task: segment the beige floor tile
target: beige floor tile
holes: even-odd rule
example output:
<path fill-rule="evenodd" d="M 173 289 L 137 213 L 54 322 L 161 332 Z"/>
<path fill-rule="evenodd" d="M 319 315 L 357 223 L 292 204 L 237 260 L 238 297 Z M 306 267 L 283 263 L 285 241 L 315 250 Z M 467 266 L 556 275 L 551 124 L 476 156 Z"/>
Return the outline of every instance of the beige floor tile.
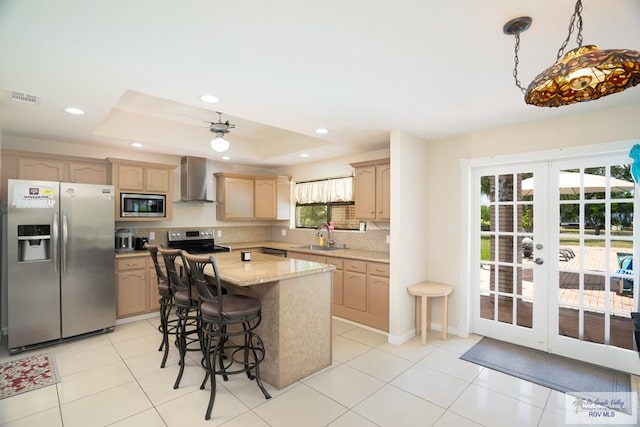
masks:
<path fill-rule="evenodd" d="M 449 335 L 446 341 L 441 341 L 440 347 L 442 348 L 461 355 L 467 351 L 476 344 L 483 338 L 477 335 L 471 335 L 467 338 L 463 338 Z"/>
<path fill-rule="evenodd" d="M 565 398 L 565 394 L 554 390 L 551 390 L 538 427 L 547 427 L 566 426 L 566 416 L 565 409 L 566 405 Z"/>
<path fill-rule="evenodd" d="M 352 411 L 349 411 L 327 426 L 332 427 L 374 427 L 377 425 Z"/>
<path fill-rule="evenodd" d="M 517 398 L 522 401 L 533 405 L 539 408 L 544 408 L 550 393 L 550 389 L 491 369 L 483 369 L 482 371 L 474 381 L 474 384 L 478 385 L 508 396 Z"/>
<path fill-rule="evenodd" d="M 83 351 L 79 351 L 68 353 L 56 354 L 55 360 L 58 371 L 63 378 L 68 375 L 72 375 L 81 371 L 116 362 L 122 359 L 113 346 L 109 345 L 110 346 L 94 347 Z"/>
<path fill-rule="evenodd" d="M 334 336 L 332 342 L 333 359 L 340 363 L 344 363 L 371 350 L 371 347 L 340 336 Z"/>
<path fill-rule="evenodd" d="M 161 360 L 162 362 L 163 352 L 155 351 L 141 354 L 127 358 L 124 361 L 131 371 L 136 377 L 144 377 L 150 375 L 157 375 L 164 370 L 169 370 L 177 372 L 179 359 L 179 355 L 176 348 L 176 351 L 170 351 L 166 363 L 165 368 L 160 368 Z"/>
<path fill-rule="evenodd" d="M 432 369 L 448 374 L 469 382 L 473 381 L 480 373 L 484 368 L 481 366 L 460 359 L 458 354 L 445 349 L 440 348 L 430 353 L 419 362 L 420 365 Z"/>
<path fill-rule="evenodd" d="M 255 408 L 254 412 L 272 426 L 285 427 L 296 427 L 303 426 L 307 427 L 320 426 L 325 426 L 335 420 L 347 411 L 348 409 L 302 383 L 281 395 L 276 399 L 271 400 Z"/>
<path fill-rule="evenodd" d="M 64 425 L 66 427 L 77 427 L 104 426 L 141 412 L 152 407 L 151 403 L 136 382 L 130 382 L 90 396 L 61 405 Z"/>
<path fill-rule="evenodd" d="M 385 383 L 360 371 L 345 365 L 340 365 L 324 372 L 304 381 L 305 384 L 345 406 L 351 408 L 368 397 L 376 391 L 384 386 Z"/>
<path fill-rule="evenodd" d="M 218 383 L 228 390 L 245 405 L 250 408 L 254 408 L 268 401 L 267 400 L 258 386 L 255 380 L 249 380 L 245 373 L 228 376 L 228 381 L 223 381 L 222 377 L 218 377 Z M 285 392 L 288 388 L 280 390 L 263 381 L 263 384 L 270 395 L 274 398 Z M 207 383 L 206 389 L 209 390 L 209 383 Z"/>
<path fill-rule="evenodd" d="M 419 338 L 414 338 L 400 345 L 386 343 L 376 348 L 378 349 L 410 361 L 415 363 L 417 362 L 438 348 L 428 344 L 423 346 Z"/>
<path fill-rule="evenodd" d="M 149 335 L 115 343 L 114 346 L 122 358 L 126 359 L 147 353 L 161 353 L 156 351 L 160 344 L 161 335 Z"/>
<path fill-rule="evenodd" d="M 387 385 L 358 405 L 352 410 L 360 415 L 378 425 L 383 426 L 421 427 L 433 425 L 440 416 L 444 413 L 444 409 L 391 385 Z"/>
<path fill-rule="evenodd" d="M 204 419 L 210 395 L 209 390 L 196 390 L 172 400 L 157 406 L 158 411 L 166 423 L 168 427 L 199 427 L 216 426 L 232 420 L 245 413 L 250 410 L 227 390 L 223 387 L 218 386 L 212 414 L 210 421 Z"/>
<path fill-rule="evenodd" d="M 471 383 L 422 366 L 417 365 L 410 368 L 394 380 L 391 384 L 399 388 L 444 408 L 448 408 L 462 393 Z"/>
<path fill-rule="evenodd" d="M 55 407 L 50 409 L 20 418 L 16 420 L 2 425 L 2 427 L 62 427 L 62 419 L 59 407 Z"/>
<path fill-rule="evenodd" d="M 178 389 L 174 389 L 173 386 L 178 374 L 178 366 L 158 370 L 161 371 L 155 375 L 149 375 L 137 378 L 138 382 L 148 397 L 154 405 L 158 405 L 192 392 L 198 390 L 204 378 L 205 372 L 199 367 L 188 360 Z"/>
<path fill-rule="evenodd" d="M 158 340 L 158 345 L 159 347 L 162 334 L 150 323 L 143 320 L 143 321 L 121 324 L 116 326 L 113 332 L 106 334 L 111 343 L 115 343 L 148 336 L 155 336 Z"/>
<path fill-rule="evenodd" d="M 98 335 L 83 338 L 66 342 L 52 348 L 57 355 L 85 351 L 110 345 L 112 344 L 108 337 L 108 333 L 103 333 Z"/>
<path fill-rule="evenodd" d="M 536 426 L 542 415 L 542 409 L 519 400 L 474 384 L 471 384 L 451 406 L 449 410 L 454 413 L 483 425 L 495 427 L 511 427 L 516 426 L 520 427 L 531 426 Z"/>
<path fill-rule="evenodd" d="M 445 412 L 442 416 L 434 425 L 434 427 L 479 427 L 482 425 L 473 421 L 458 415 L 451 412 Z"/>
<path fill-rule="evenodd" d="M 110 427 L 165 427 L 166 425 L 158 413 L 155 408 L 153 409 L 149 409 L 120 421 L 110 425 Z"/>
<path fill-rule="evenodd" d="M 65 376 L 57 386 L 61 403 L 66 403 L 130 382 L 136 380 L 122 360 L 112 363 L 84 370 L 77 373 Z"/>
<path fill-rule="evenodd" d="M 411 362 L 376 349 L 372 350 L 347 362 L 347 365 L 364 372 L 384 382 L 389 382 L 408 369 L 412 364 Z"/>
<path fill-rule="evenodd" d="M 46 387 L 3 399 L 0 399 L 0 424 L 11 422 L 35 414 L 51 409 L 58 408 L 58 395 L 56 386 L 52 385 Z"/>
<path fill-rule="evenodd" d="M 225 423 L 224 422 L 224 427 L 271 427 L 266 422 L 253 412 L 250 411 L 243 414 Z"/>
<path fill-rule="evenodd" d="M 357 326 L 353 324 L 340 319 L 340 318 L 333 317 L 332 322 L 332 331 L 333 335 L 341 335 L 355 328 L 357 328 Z"/>
<path fill-rule="evenodd" d="M 357 327 L 342 334 L 343 337 L 351 339 L 365 345 L 372 347 L 377 347 L 382 345 L 388 342 L 388 338 L 387 335 L 380 333 Z"/>

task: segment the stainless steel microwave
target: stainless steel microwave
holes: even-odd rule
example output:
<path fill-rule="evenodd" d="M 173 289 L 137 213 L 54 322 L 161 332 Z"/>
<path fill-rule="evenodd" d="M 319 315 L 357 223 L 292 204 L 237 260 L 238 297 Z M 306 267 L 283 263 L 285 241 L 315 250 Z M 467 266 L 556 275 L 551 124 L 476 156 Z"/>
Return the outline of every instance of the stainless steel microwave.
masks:
<path fill-rule="evenodd" d="M 121 217 L 166 217 L 166 195 L 155 194 L 121 193 L 120 210 Z"/>

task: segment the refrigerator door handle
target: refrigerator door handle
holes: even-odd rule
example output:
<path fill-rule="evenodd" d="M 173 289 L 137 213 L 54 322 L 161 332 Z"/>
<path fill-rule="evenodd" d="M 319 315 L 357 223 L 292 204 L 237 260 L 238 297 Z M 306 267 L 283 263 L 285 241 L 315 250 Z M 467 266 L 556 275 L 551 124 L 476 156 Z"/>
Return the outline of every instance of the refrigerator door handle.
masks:
<path fill-rule="evenodd" d="M 67 214 L 63 212 L 62 217 L 62 265 L 61 270 L 62 268 L 62 274 L 66 274 L 67 270 L 67 257 L 68 233 L 67 218 Z"/>
<path fill-rule="evenodd" d="M 56 212 L 53 217 L 52 232 L 52 253 L 54 273 L 58 273 L 58 247 L 59 229 L 58 224 L 59 222 L 58 213 Z"/>

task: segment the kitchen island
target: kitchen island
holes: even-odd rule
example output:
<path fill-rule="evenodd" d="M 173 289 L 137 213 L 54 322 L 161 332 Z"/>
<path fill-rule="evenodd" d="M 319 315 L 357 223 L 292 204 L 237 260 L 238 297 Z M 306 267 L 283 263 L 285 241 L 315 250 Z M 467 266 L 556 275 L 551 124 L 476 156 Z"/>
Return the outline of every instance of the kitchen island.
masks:
<path fill-rule="evenodd" d="M 260 373 L 263 380 L 276 388 L 280 389 L 304 378 L 330 365 L 332 361 L 331 336 L 332 312 L 332 271 L 336 268 L 330 265 L 290 258 L 284 258 L 252 252 L 250 261 L 243 262 L 239 252 L 213 254 L 217 264 L 222 285 L 231 293 L 245 295 L 259 299 L 262 305 L 262 320 L 256 331 L 262 338 L 266 351 L 265 359 L 260 366 Z M 204 274 L 214 275 L 209 265 Z"/>

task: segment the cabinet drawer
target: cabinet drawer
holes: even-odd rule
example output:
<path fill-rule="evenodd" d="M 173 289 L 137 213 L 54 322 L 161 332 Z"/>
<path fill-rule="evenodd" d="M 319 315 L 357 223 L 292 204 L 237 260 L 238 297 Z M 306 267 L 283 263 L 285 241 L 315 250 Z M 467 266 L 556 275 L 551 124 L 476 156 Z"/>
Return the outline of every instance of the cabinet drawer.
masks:
<path fill-rule="evenodd" d="M 369 275 L 373 275 L 385 277 L 389 277 L 389 264 L 383 263 L 379 263 L 369 262 L 368 265 L 368 273 Z"/>
<path fill-rule="evenodd" d="M 345 261 L 341 258 L 329 257 L 326 258 L 326 263 L 331 265 L 335 265 L 337 270 L 342 270 L 343 268 L 343 261 Z"/>
<path fill-rule="evenodd" d="M 116 262 L 116 271 L 135 269 L 146 268 L 147 264 L 146 265 L 147 257 L 142 256 L 140 257 L 136 257 L 117 259 Z"/>
<path fill-rule="evenodd" d="M 367 263 L 364 261 L 345 259 L 344 262 L 344 269 L 350 271 L 357 272 L 366 273 L 367 269 Z"/>

